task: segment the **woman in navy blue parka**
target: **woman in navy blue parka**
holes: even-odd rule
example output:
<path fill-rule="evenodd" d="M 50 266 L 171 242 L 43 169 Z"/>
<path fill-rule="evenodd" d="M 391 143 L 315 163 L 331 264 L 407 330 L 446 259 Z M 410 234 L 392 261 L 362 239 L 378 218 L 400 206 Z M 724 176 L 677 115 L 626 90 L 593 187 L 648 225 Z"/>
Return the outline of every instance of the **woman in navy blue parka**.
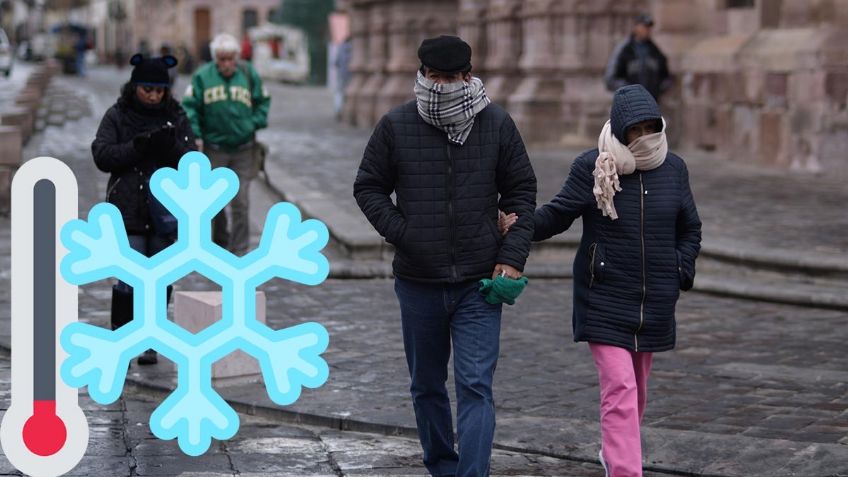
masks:
<path fill-rule="evenodd" d="M 680 291 L 692 288 L 695 272 L 695 261 L 700 249 L 701 225 L 689 185 L 688 172 L 683 159 L 668 151 L 665 133 L 665 122 L 653 97 L 641 85 L 629 85 L 615 92 L 610 117 L 599 138 L 599 148 L 584 152 L 574 161 L 564 186 L 554 199 L 535 211 L 534 241 L 545 240 L 568 229 L 576 218 L 583 217 L 583 235 L 574 263 L 573 333 L 575 341 L 587 341 L 598 369 L 601 391 L 602 462 L 611 476 L 641 476 L 640 422 L 645 408 L 652 353 L 672 349 L 675 344 L 675 307 Z"/>

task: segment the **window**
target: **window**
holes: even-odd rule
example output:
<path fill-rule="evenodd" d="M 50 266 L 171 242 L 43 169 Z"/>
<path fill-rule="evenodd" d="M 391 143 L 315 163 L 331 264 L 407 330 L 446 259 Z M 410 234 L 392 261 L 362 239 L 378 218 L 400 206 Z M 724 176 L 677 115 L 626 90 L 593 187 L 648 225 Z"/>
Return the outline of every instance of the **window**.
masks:
<path fill-rule="evenodd" d="M 242 32 L 246 34 L 247 30 L 258 25 L 258 14 L 256 10 L 252 8 L 248 8 L 243 10 L 242 19 Z"/>

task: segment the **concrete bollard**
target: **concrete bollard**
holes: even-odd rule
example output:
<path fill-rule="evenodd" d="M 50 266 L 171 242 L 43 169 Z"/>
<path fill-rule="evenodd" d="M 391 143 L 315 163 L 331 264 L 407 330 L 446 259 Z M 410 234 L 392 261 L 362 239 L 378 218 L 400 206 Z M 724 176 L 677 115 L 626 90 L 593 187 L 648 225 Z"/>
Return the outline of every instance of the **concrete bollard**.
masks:
<path fill-rule="evenodd" d="M 174 297 L 174 322 L 191 333 L 197 333 L 220 320 L 222 316 L 222 292 L 175 292 Z M 227 356 L 213 365 L 212 373 L 213 383 L 222 385 L 233 384 L 240 384 L 246 381 L 255 381 L 261 379 L 259 366 L 255 359 L 240 350 Z M 256 319 L 262 323 L 266 323 L 266 298 L 264 292 L 256 292 Z"/>
<path fill-rule="evenodd" d="M 11 183 L 12 177 L 21 162 L 22 148 L 20 130 L 14 126 L 0 126 L 0 215 L 8 215 L 10 209 Z"/>
<path fill-rule="evenodd" d="M 50 79 L 49 75 L 43 72 L 39 71 L 33 71 L 28 77 L 26 81 L 26 87 L 33 87 L 42 90 L 45 88 Z"/>
<path fill-rule="evenodd" d="M 0 216 L 9 216 L 11 204 L 10 202 L 11 196 L 11 184 L 12 178 L 16 169 L 12 167 L 0 165 Z"/>
<path fill-rule="evenodd" d="M 0 125 L 7 126 L 15 126 L 19 128 L 21 133 L 21 140 L 23 144 L 26 144 L 32 135 L 34 123 L 34 112 L 27 108 L 19 107 L 10 107 L 0 111 Z"/>
<path fill-rule="evenodd" d="M 25 89 L 19 92 L 15 100 L 15 104 L 29 109 L 33 110 L 37 109 L 39 103 L 42 95 L 36 91 L 29 89 Z"/>
<path fill-rule="evenodd" d="M 55 76 L 61 72 L 61 65 L 59 61 L 54 58 L 51 58 L 44 61 L 43 66 L 46 72 L 48 72 L 50 76 Z"/>
<path fill-rule="evenodd" d="M 4 166 L 17 168 L 21 164 L 22 148 L 22 137 L 20 129 L 15 126 L 0 126 L 0 166 Z"/>

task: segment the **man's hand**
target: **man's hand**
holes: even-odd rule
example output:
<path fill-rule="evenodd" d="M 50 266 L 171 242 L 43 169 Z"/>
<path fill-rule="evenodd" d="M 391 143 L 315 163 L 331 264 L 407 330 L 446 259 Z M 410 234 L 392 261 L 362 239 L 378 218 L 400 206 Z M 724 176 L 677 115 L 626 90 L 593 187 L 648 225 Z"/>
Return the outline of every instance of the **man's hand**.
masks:
<path fill-rule="evenodd" d="M 494 279 L 499 275 L 503 274 L 507 277 L 512 279 L 516 279 L 521 278 L 522 272 L 509 265 L 503 264 L 497 264 L 492 275 L 492 279 Z"/>
<path fill-rule="evenodd" d="M 514 213 L 506 214 L 500 210 L 498 212 L 498 230 L 504 237 L 508 232 L 510 227 L 518 220 L 518 216 Z"/>
<path fill-rule="evenodd" d="M 198 138 L 194 140 L 198 151 L 201 152 L 203 152 L 203 140 L 199 138 Z"/>

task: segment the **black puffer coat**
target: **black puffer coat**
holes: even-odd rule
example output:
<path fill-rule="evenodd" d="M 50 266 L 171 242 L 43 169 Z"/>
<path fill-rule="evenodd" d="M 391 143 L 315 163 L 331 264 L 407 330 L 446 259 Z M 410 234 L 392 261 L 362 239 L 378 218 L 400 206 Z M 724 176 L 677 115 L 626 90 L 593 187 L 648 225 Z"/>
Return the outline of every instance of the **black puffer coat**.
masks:
<path fill-rule="evenodd" d="M 613 92 L 626 85 L 635 84 L 641 84 L 656 98 L 669 89 L 673 83 L 669 72 L 667 58 L 652 40 L 648 39 L 640 43 L 632 37 L 622 42 L 613 51 L 607 65 L 605 73 L 605 81 L 609 90 Z"/>
<path fill-rule="evenodd" d="M 148 202 L 148 182 L 154 171 L 161 167 L 176 167 L 183 154 L 195 149 L 194 136 L 186 116 L 178 102 L 167 96 L 165 106 L 160 109 L 149 109 L 142 106 L 134 99 L 132 87 L 125 86 L 121 98 L 104 115 L 92 145 L 92 151 L 95 163 L 100 170 L 111 174 L 108 182 L 106 200 L 116 206 L 120 211 L 128 234 L 147 234 L 153 231 Z M 175 125 L 176 141 L 170 151 L 158 157 L 139 153 L 133 146 L 133 138 L 138 134 L 159 128 L 169 121 Z"/>
<path fill-rule="evenodd" d="M 389 112 L 378 124 L 365 151 L 354 186 L 354 194 L 361 209 L 378 232 L 397 248 L 393 268 L 396 276 L 415 281 L 441 283 L 456 283 L 490 277 L 497 263 L 509 265 L 522 271 L 529 251 L 536 194 L 536 178 L 515 123 L 501 107 L 491 103 L 477 115 L 469 136 L 462 147 L 449 143 L 446 133 L 424 122 L 418 114 L 416 102 L 412 101 Z M 504 239 L 497 231 L 498 208 L 508 213 L 515 212 L 520 218 Z M 397 206 L 390 200 L 392 192 L 397 194 Z"/>
<path fill-rule="evenodd" d="M 671 349 L 675 346 L 675 308 L 679 293 L 692 287 L 695 274 L 695 261 L 700 249 L 701 224 L 689 185 L 687 169 L 682 159 L 669 152 L 664 163 L 657 169 L 620 176 L 621 190 L 614 195 L 614 204 L 619 217 L 614 221 L 602 215 L 592 191 L 594 182 L 593 173 L 598 150 L 594 149 L 584 153 L 574 161 L 564 186 L 553 200 L 536 211 L 534 240 L 543 240 L 567 230 L 577 217 L 583 216 L 583 235 L 574 263 L 574 293 L 573 324 L 574 340 L 614 345 L 634 351 L 656 352 Z M 612 111 L 625 116 L 616 121 L 621 132 L 639 120 L 637 109 L 626 103 Z"/>

